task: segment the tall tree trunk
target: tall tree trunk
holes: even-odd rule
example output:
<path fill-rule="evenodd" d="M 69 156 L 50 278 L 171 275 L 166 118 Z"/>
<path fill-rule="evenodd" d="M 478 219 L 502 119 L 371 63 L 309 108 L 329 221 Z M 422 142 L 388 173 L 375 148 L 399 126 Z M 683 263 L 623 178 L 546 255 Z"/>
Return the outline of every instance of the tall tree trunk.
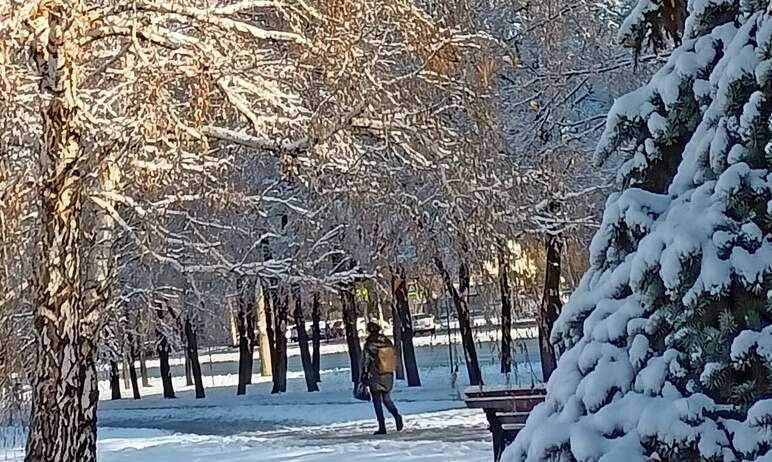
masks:
<path fill-rule="evenodd" d="M 509 265 L 506 256 L 506 249 L 505 244 L 501 244 L 499 250 L 498 260 L 499 272 L 499 280 L 501 303 L 501 372 L 505 374 L 510 373 L 512 368 L 511 359 L 511 329 L 512 323 L 511 319 L 512 307 L 511 293 L 509 279 Z"/>
<path fill-rule="evenodd" d="M 205 393 L 198 351 L 197 334 L 193 324 L 190 319 L 186 319 L 184 328 L 186 340 L 186 356 L 191 367 L 191 370 L 195 387 L 195 395 L 196 399 L 201 399 L 205 398 Z"/>
<path fill-rule="evenodd" d="M 353 285 L 341 290 L 341 298 L 343 306 L 343 319 L 349 357 L 350 357 L 351 373 L 352 382 L 356 384 L 360 381 L 360 367 L 361 347 L 358 335 L 357 324 L 357 317 L 356 304 Z"/>
<path fill-rule="evenodd" d="M 254 332 L 254 309 L 253 305 L 254 299 L 254 289 L 245 277 L 241 277 L 237 281 L 238 303 L 237 326 L 239 341 L 239 376 L 237 388 L 237 395 L 242 395 L 246 393 L 246 385 L 251 383 L 251 379 L 253 355 L 253 350 L 250 338 L 250 330 Z"/>
<path fill-rule="evenodd" d="M 129 366 L 129 373 L 133 398 L 133 399 L 137 400 L 141 398 L 139 391 L 138 379 L 135 365 L 133 359 L 130 359 Z"/>
<path fill-rule="evenodd" d="M 396 282 L 396 303 L 401 323 L 401 330 L 402 350 L 404 361 L 405 373 L 409 387 L 420 386 L 421 384 L 413 340 L 413 331 L 412 318 L 409 307 L 408 289 L 406 273 L 404 267 L 401 267 Z"/>
<path fill-rule="evenodd" d="M 256 303 L 256 321 L 258 334 L 257 341 L 259 350 L 260 366 L 260 370 L 261 376 L 267 377 L 272 375 L 272 356 L 271 352 L 272 348 L 272 342 L 269 336 L 267 309 L 265 292 L 260 281 L 256 285 L 255 297 Z M 272 334 L 273 329 L 269 330 Z"/>
<path fill-rule="evenodd" d="M 25 458 L 26 462 L 96 462 L 96 412 L 98 401 L 96 349 L 109 292 L 111 270 L 112 218 L 104 211 L 95 211 L 94 242 L 86 259 L 87 268 L 82 272 L 80 246 L 84 234 L 81 228 L 82 178 L 87 174 L 86 157 L 80 144 L 77 83 L 79 71 L 75 63 L 80 55 L 78 42 L 84 7 L 79 0 L 62 0 L 47 3 L 36 16 L 34 36 L 40 42 L 31 47 L 39 76 L 42 97 L 42 146 L 39 153 L 41 173 L 38 201 L 39 205 L 40 245 L 35 264 L 36 276 L 35 305 L 33 316 L 36 338 L 35 362 L 32 371 L 32 403 Z M 108 189 L 118 170 L 108 168 L 99 173 L 103 188 Z"/>
<path fill-rule="evenodd" d="M 139 341 L 139 355 L 140 371 L 142 386 L 146 388 L 150 386 L 147 369 L 145 348 L 143 342 Z"/>
<path fill-rule="evenodd" d="M 175 399 L 175 394 L 173 385 L 169 360 L 169 355 L 171 348 L 165 334 L 159 330 L 158 351 L 160 366 L 160 373 L 162 381 L 163 393 L 164 398 L 169 399 Z"/>
<path fill-rule="evenodd" d="M 321 354 L 320 349 L 321 342 L 320 321 L 320 301 L 318 292 L 314 292 L 312 302 L 312 340 L 313 346 L 312 365 L 316 382 L 321 383 L 320 372 L 320 358 Z"/>
<path fill-rule="evenodd" d="M 403 381 L 405 377 L 404 366 L 402 342 L 402 324 L 399 307 L 398 306 L 397 299 L 398 281 L 399 277 L 395 274 L 392 268 L 392 279 L 391 283 L 392 291 L 392 329 L 393 341 L 395 349 L 396 363 L 396 378 Z"/>
<path fill-rule="evenodd" d="M 549 235 L 546 242 L 546 270 L 543 296 L 539 316 L 539 340 L 543 379 L 545 384 L 557 366 L 557 360 L 554 346 L 550 341 L 550 334 L 562 307 L 560 296 L 561 258 L 562 241 L 560 235 Z"/>
<path fill-rule="evenodd" d="M 128 353 L 129 373 L 133 398 L 136 400 L 141 398 L 139 391 L 139 388 L 137 374 L 135 364 L 137 354 L 136 351 L 136 342 L 134 337 L 130 332 L 127 339 L 128 349 Z"/>
<path fill-rule="evenodd" d="M 120 400 L 121 396 L 120 377 L 118 365 L 116 361 L 112 360 L 110 363 L 110 377 L 111 399 L 114 400 Z"/>
<path fill-rule="evenodd" d="M 438 268 L 442 276 L 449 294 L 455 305 L 459 321 L 460 332 L 462 339 L 462 343 L 470 384 L 474 386 L 483 384 L 482 376 L 476 352 L 476 348 L 472 332 L 468 305 L 466 294 L 469 287 L 470 280 L 468 270 L 463 260 L 459 267 L 459 291 L 454 287 L 451 276 L 445 267 L 440 256 L 435 256 L 435 264 Z"/>
<path fill-rule="evenodd" d="M 276 349 L 277 336 L 276 332 L 277 320 L 278 294 L 275 287 L 269 288 L 267 287 L 264 291 L 264 301 L 266 324 L 266 333 L 268 338 L 270 350 L 270 358 L 271 376 L 276 372 Z"/>
<path fill-rule="evenodd" d="M 288 314 L 289 296 L 285 291 L 281 291 L 285 293 L 278 294 L 275 301 L 276 309 L 276 320 L 275 334 L 276 342 L 275 351 L 276 355 L 274 365 L 272 393 L 279 393 L 286 392 L 287 388 L 287 341 L 286 334 L 287 330 Z"/>
<path fill-rule="evenodd" d="M 295 305 L 293 315 L 297 332 L 298 343 L 301 355 L 301 361 L 308 392 L 320 391 L 317 385 L 317 378 L 312 364 L 311 355 L 309 349 L 307 332 L 305 326 L 305 319 L 303 314 L 301 293 L 299 288 L 294 288 L 293 293 L 294 301 Z"/>

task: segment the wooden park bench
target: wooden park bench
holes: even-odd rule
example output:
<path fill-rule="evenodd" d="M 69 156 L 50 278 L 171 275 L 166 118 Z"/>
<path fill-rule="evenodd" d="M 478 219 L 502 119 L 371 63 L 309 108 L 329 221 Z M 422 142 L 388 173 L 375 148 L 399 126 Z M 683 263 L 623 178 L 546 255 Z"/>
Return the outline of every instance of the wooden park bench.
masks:
<path fill-rule="evenodd" d="M 532 387 L 490 386 L 468 386 L 464 392 L 464 399 L 468 408 L 482 409 L 486 414 L 492 436 L 495 462 L 499 461 L 504 450 L 514 440 L 516 435 L 525 425 L 526 419 L 534 407 L 545 400 L 545 390 L 543 384 L 538 384 Z"/>

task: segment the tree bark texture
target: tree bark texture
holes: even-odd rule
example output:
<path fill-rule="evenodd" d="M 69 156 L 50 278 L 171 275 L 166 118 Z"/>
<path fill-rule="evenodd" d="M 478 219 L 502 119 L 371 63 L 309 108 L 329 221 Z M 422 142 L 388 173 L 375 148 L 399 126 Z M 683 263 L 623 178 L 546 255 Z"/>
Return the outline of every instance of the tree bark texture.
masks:
<path fill-rule="evenodd" d="M 42 134 L 40 154 L 39 220 L 41 245 L 37 254 L 35 304 L 33 315 L 37 347 L 31 376 L 32 388 L 32 404 L 25 458 L 26 462 L 92 462 L 96 460 L 96 412 L 98 400 L 96 350 L 109 288 L 111 254 L 112 222 L 102 214 L 96 217 L 93 248 L 88 256 L 85 271 L 81 266 L 82 177 L 88 173 L 82 170 L 86 156 L 80 141 L 77 87 L 78 69 L 76 62 L 80 54 L 78 45 L 83 29 L 82 18 L 84 7 L 81 2 L 60 0 L 42 4 L 36 16 L 28 21 L 38 41 L 32 49 L 40 79 L 41 93 L 48 96 L 42 99 Z"/>

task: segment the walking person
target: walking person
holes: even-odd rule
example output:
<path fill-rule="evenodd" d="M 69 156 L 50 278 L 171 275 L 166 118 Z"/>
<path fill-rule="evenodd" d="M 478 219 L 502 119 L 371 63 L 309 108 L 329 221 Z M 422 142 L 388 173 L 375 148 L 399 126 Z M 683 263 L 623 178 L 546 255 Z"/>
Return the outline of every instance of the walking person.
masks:
<path fill-rule="evenodd" d="M 365 343 L 362 355 L 360 381 L 369 387 L 378 424 L 378 430 L 375 435 L 387 434 L 383 409 L 384 405 L 394 418 L 397 431 L 401 431 L 403 427 L 403 420 L 391 398 L 390 393 L 393 387 L 396 362 L 395 351 L 392 342 L 381 333 L 381 327 L 376 323 L 370 321 L 367 325 L 368 336 Z"/>

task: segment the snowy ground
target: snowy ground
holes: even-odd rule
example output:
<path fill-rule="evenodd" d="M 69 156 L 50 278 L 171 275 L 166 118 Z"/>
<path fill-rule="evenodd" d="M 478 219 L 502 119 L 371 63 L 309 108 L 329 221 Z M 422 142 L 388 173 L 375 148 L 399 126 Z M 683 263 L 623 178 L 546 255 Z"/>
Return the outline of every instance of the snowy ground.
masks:
<path fill-rule="evenodd" d="M 465 408 L 459 392 L 467 383 L 463 363 L 454 388 L 447 366 L 421 368 L 422 387 L 408 389 L 402 381 L 396 384 L 393 396 L 407 424 L 402 433 L 393 432 L 393 423 L 389 421 L 390 435 L 374 437 L 375 424 L 371 404 L 355 400 L 351 395 L 350 371 L 346 369 L 323 370 L 319 393 L 307 393 L 302 373 L 289 372 L 288 393 L 272 396 L 270 379 L 255 375 L 246 396 L 235 397 L 236 375 L 205 377 L 207 399 L 195 400 L 191 387 L 185 386 L 184 377 L 175 377 L 176 400 L 164 400 L 161 395 L 160 379 L 151 379 L 151 387 L 142 389 L 142 400 L 109 401 L 108 383 L 100 383 L 102 401 L 99 407 L 99 456 L 101 462 L 169 462 L 173 461 L 230 462 L 265 461 L 320 462 L 356 460 L 364 462 L 377 461 L 406 462 L 487 461 L 491 459 L 490 438 L 483 412 Z M 498 373 L 498 363 L 487 362 L 484 366 L 484 377 L 487 384 L 506 383 L 530 384 L 538 364 L 519 365 L 518 373 L 507 378 Z M 0 451 L 0 460 L 20 460 L 21 447 Z M 123 390 L 124 397 L 131 396 L 128 390 Z"/>

